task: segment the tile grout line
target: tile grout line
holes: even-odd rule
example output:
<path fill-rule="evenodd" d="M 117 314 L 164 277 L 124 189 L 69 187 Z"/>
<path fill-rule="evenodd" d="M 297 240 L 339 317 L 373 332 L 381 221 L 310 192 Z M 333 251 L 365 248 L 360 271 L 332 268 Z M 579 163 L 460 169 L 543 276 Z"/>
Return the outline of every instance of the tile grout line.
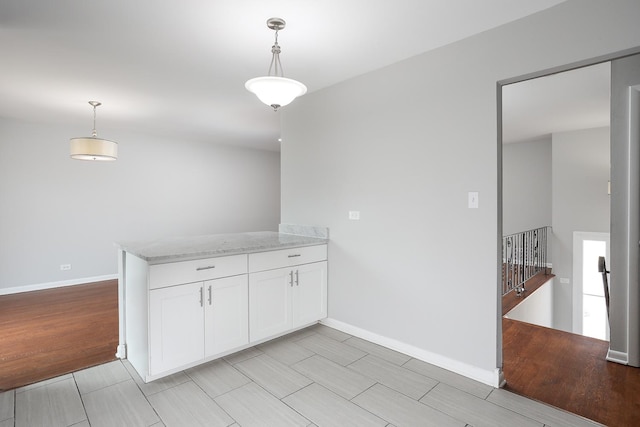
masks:
<path fill-rule="evenodd" d="M 87 413 L 85 402 L 82 393 L 80 392 L 78 384 L 76 380 L 75 373 L 71 373 L 71 378 L 72 378 L 77 391 L 80 398 L 85 416 L 86 421 L 91 425 L 91 423 L 89 420 L 88 411 Z"/>
<path fill-rule="evenodd" d="M 248 384 L 244 384 L 227 391 L 227 392 L 221 394 L 215 398 L 209 395 L 191 375 L 185 370 L 183 371 L 194 385 L 200 389 L 205 395 L 208 398 L 216 405 L 226 414 L 228 415 L 231 420 L 233 420 L 233 423 L 229 424 L 229 426 L 235 423 L 238 423 L 236 419 L 230 414 L 217 402 L 214 400 L 217 398 L 240 388 Z M 237 370 L 232 364 L 225 360 L 222 361 L 226 363 L 233 369 Z M 238 371 L 241 375 L 243 373 Z M 249 378 L 250 382 L 252 380 Z"/>

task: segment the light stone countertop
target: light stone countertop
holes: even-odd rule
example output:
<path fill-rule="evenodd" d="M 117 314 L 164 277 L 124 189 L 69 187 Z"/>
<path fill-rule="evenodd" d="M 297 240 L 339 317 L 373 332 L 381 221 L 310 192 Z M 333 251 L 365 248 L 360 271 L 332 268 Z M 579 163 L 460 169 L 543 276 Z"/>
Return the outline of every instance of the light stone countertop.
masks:
<path fill-rule="evenodd" d="M 251 232 L 170 238 L 148 241 L 128 241 L 116 243 L 121 249 L 146 261 L 150 264 L 157 264 L 230 255 L 251 253 L 324 244 L 328 243 L 328 239 L 276 232 L 267 231 L 263 232 Z"/>

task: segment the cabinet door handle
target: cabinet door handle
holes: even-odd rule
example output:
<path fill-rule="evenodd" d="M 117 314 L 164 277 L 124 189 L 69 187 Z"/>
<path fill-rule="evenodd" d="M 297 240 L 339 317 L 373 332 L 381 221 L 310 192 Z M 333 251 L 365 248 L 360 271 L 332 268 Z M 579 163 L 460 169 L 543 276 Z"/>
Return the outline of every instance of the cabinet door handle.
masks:
<path fill-rule="evenodd" d="M 212 286 L 211 284 L 208 288 L 208 301 L 209 305 L 212 305 Z"/>
<path fill-rule="evenodd" d="M 291 270 L 290 273 L 290 286 L 293 287 L 293 270 Z"/>
<path fill-rule="evenodd" d="M 299 273 L 297 269 L 295 272 L 295 276 L 296 286 L 299 286 Z"/>
<path fill-rule="evenodd" d="M 210 265 L 212 266 L 198 267 L 197 266 L 196 271 L 200 271 L 204 270 L 213 269 L 215 268 L 215 265 Z"/>
<path fill-rule="evenodd" d="M 204 290 L 202 286 L 200 289 L 200 304 L 202 308 L 203 305 L 203 296 Z"/>
<path fill-rule="evenodd" d="M 300 257 L 302 255 L 300 254 L 290 254 L 292 255 L 288 255 L 288 258 Z"/>

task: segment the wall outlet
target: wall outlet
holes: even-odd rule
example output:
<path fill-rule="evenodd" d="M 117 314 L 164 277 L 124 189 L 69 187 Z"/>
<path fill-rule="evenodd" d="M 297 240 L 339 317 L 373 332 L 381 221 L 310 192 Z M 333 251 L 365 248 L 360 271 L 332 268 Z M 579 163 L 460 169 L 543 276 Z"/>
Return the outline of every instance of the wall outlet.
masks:
<path fill-rule="evenodd" d="M 349 220 L 360 220 L 360 212 L 358 211 L 349 211 Z"/>
<path fill-rule="evenodd" d="M 560 283 L 564 284 L 568 284 L 570 283 L 570 279 L 568 278 L 560 278 Z"/>
<path fill-rule="evenodd" d="M 63 271 L 71 270 L 72 268 L 71 264 L 63 264 L 61 265 L 60 266 L 60 270 Z"/>

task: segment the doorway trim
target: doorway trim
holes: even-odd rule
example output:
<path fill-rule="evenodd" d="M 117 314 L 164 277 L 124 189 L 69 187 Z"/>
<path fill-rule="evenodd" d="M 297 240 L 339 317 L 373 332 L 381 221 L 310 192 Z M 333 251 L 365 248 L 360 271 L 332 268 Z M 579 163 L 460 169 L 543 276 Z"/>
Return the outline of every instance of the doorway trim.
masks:
<path fill-rule="evenodd" d="M 496 296 L 497 313 L 496 318 L 497 329 L 496 346 L 496 364 L 499 374 L 500 388 L 506 383 L 502 369 L 503 364 L 502 317 L 502 292 L 501 288 L 502 270 L 502 255 L 501 251 L 503 228 L 503 200 L 502 196 L 503 188 L 502 151 L 503 144 L 502 119 L 503 112 L 502 97 L 502 88 L 507 85 L 564 72 L 632 56 L 640 53 L 640 46 L 616 52 L 559 66 L 533 72 L 497 81 L 496 86 L 497 128 L 497 221 L 496 269 L 497 273 Z M 610 350 L 606 360 L 616 361 L 615 356 Z"/>

